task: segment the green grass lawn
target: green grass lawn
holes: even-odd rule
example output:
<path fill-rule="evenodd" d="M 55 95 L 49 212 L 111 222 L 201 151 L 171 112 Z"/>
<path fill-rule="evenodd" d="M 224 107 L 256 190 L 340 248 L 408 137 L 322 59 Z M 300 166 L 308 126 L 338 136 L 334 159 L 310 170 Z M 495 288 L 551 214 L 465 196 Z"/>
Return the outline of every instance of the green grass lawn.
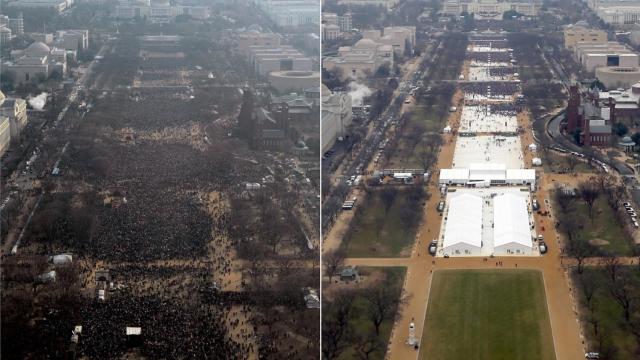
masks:
<path fill-rule="evenodd" d="M 416 228 L 406 228 L 401 217 L 401 210 L 407 200 L 400 191 L 394 203 L 386 215 L 380 198 L 374 193 L 358 205 L 357 213 L 352 222 L 352 228 L 345 237 L 343 244 L 346 248 L 348 257 L 383 257 L 408 256 L 416 233 Z M 377 233 L 379 222 L 381 226 L 379 233 Z M 422 208 L 414 210 L 422 212 Z"/>
<path fill-rule="evenodd" d="M 420 158 L 421 144 L 424 139 L 424 135 L 422 140 L 415 148 L 411 149 L 407 138 L 403 134 L 389 162 L 389 167 L 396 168 L 423 168 Z M 419 106 L 414 109 L 411 115 L 406 126 L 405 132 L 411 131 L 413 124 L 422 123 L 425 127 L 425 134 L 431 132 L 440 132 L 444 127 L 447 120 L 438 118 L 434 111 L 423 106 Z"/>
<path fill-rule="evenodd" d="M 572 216 L 576 216 L 580 219 L 584 219 L 581 223 L 583 227 L 582 232 L 586 241 L 597 239 L 608 241 L 609 245 L 599 245 L 594 247 L 598 249 L 612 254 L 629 256 L 633 255 L 633 248 L 632 241 L 625 232 L 622 225 L 619 223 L 615 213 L 608 205 L 606 199 L 601 196 L 596 202 L 593 209 L 593 219 L 589 219 L 589 213 L 587 205 L 579 198 L 574 198 L 575 208 L 572 212 Z"/>
<path fill-rule="evenodd" d="M 577 292 L 582 305 L 580 309 L 580 319 L 586 319 L 590 317 L 582 289 L 582 283 L 587 283 L 595 289 L 592 300 L 594 308 L 595 318 L 599 319 L 598 334 L 604 338 L 600 339 L 595 334 L 593 325 L 587 322 L 583 322 L 591 352 L 596 351 L 609 355 L 608 359 L 617 360 L 635 359 L 637 355 L 634 351 L 638 345 L 624 319 L 622 307 L 614 300 L 608 288 L 612 282 L 606 270 L 602 268 L 585 268 L 583 274 L 573 273 L 574 283 L 578 288 Z M 640 288 L 640 271 L 635 267 L 625 267 L 629 274 L 636 289 Z M 602 347 L 598 344 L 602 340 Z"/>
<path fill-rule="evenodd" d="M 358 294 L 352 305 L 349 321 L 349 326 L 351 331 L 351 335 L 349 339 L 350 345 L 338 358 L 343 360 L 359 358 L 357 352 L 354 348 L 357 336 L 375 333 L 374 327 L 369 319 L 367 315 L 367 302 L 363 296 Z M 397 296 L 400 296 L 403 283 L 406 271 L 405 267 L 387 267 L 383 268 L 367 267 L 359 267 L 358 269 L 361 276 L 379 276 L 379 274 L 374 274 L 382 272 L 384 277 L 391 280 L 395 288 L 397 285 Z M 381 324 L 380 333 L 377 337 L 384 346 L 378 351 L 376 351 L 370 356 L 370 360 L 383 360 L 386 353 L 386 346 L 388 343 L 393 324 L 393 319 L 387 319 Z"/>
<path fill-rule="evenodd" d="M 555 359 L 554 348 L 541 272 L 529 270 L 442 270 L 434 273 L 421 345 L 421 359 L 456 360 L 493 360 L 497 359 L 522 360 L 536 360 Z"/>

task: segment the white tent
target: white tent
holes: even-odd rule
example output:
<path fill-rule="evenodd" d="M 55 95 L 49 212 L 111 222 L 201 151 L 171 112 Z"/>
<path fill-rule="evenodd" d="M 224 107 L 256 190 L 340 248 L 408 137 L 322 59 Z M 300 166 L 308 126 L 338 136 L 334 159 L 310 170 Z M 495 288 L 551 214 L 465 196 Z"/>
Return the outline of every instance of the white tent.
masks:
<path fill-rule="evenodd" d="M 535 185 L 536 181 L 536 176 L 535 169 L 506 169 L 506 183 L 510 185 L 519 185 L 530 184 Z"/>
<path fill-rule="evenodd" d="M 440 169 L 439 184 L 466 184 L 469 180 L 469 169 Z"/>
<path fill-rule="evenodd" d="M 394 179 L 400 179 L 400 180 L 404 179 L 408 179 L 413 177 L 412 173 L 394 173 L 393 176 Z"/>
<path fill-rule="evenodd" d="M 72 262 L 72 255 L 68 254 L 62 254 L 58 255 L 54 255 L 51 259 L 54 265 L 64 265 Z"/>
<path fill-rule="evenodd" d="M 508 193 L 494 197 L 494 252 L 497 254 L 516 254 L 526 255 L 531 253 L 532 249 L 532 238 L 529 221 L 527 202 L 525 197 L 519 194 Z"/>
<path fill-rule="evenodd" d="M 449 208 L 446 221 L 443 245 L 442 245 L 444 253 L 451 256 L 462 255 L 480 255 L 480 251 L 482 246 L 482 213 L 483 201 L 481 197 L 466 193 L 456 196 L 452 196 L 449 202 Z"/>
<path fill-rule="evenodd" d="M 131 327 L 127 326 L 125 329 L 125 333 L 127 336 L 134 335 L 141 335 L 142 333 L 142 328 L 140 327 Z"/>
<path fill-rule="evenodd" d="M 532 159 L 532 165 L 535 166 L 540 166 L 542 165 L 542 161 L 541 158 L 537 158 L 537 157 Z"/>

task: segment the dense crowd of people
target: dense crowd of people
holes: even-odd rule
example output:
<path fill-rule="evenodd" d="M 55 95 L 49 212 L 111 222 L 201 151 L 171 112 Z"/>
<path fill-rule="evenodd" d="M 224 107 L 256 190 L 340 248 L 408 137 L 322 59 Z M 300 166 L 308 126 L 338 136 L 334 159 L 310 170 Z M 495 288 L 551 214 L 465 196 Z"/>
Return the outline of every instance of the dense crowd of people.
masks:
<path fill-rule="evenodd" d="M 137 342 L 141 342 L 140 351 L 146 356 L 153 359 L 168 358 L 225 358 L 230 354 L 236 354 L 242 359 L 251 349 L 251 345 L 228 338 L 225 323 L 225 314 L 219 307 L 207 304 L 195 305 L 180 303 L 152 295 L 136 297 L 123 292 L 110 298 L 107 303 L 91 302 L 82 307 L 82 323 L 83 327 L 78 349 L 80 353 L 98 359 L 118 358 Z M 126 336 L 125 327 L 141 327 L 140 339 L 135 335 Z"/>
<path fill-rule="evenodd" d="M 493 62 L 491 63 L 498 62 L 503 63 L 501 62 L 509 63 L 512 59 L 511 53 L 503 51 L 486 52 L 471 52 L 467 53 L 467 59 L 474 60 L 480 62 L 486 63 Z"/>

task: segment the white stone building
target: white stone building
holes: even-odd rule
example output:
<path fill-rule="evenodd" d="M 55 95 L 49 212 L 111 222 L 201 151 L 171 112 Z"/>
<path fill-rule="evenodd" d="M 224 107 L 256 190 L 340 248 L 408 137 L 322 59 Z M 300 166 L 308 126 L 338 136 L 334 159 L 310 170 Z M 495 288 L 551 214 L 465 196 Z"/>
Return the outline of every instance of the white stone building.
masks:
<path fill-rule="evenodd" d="M 537 16 L 541 6 L 541 2 L 535 1 L 518 2 L 512 1 L 508 1 L 500 2 L 496 0 L 448 0 L 443 3 L 442 14 L 457 16 L 464 12 L 473 13 L 476 19 L 480 19 L 489 20 L 487 19 L 501 20 L 504 13 L 508 11 L 514 11 L 527 16 Z"/>
<path fill-rule="evenodd" d="M 5 98 L 4 94 L 0 91 L 0 115 L 8 119 L 10 127 L 10 138 L 16 139 L 19 137 L 20 133 L 27 123 L 27 105 L 25 100 L 17 98 Z"/>
<path fill-rule="evenodd" d="M 347 135 L 347 130 L 352 121 L 351 95 L 341 92 L 332 92 L 323 84 L 321 88 L 322 104 L 321 116 L 322 140 L 321 148 L 323 152 L 329 150 L 335 143 L 338 137 Z"/>
<path fill-rule="evenodd" d="M 363 78 L 375 74 L 379 67 L 387 63 L 390 68 L 393 66 L 393 47 L 389 45 L 377 43 L 370 39 L 363 38 L 356 43 L 353 47 L 340 47 L 338 51 L 338 55 L 334 57 L 324 57 L 322 66 L 327 70 L 331 70 L 340 69 L 342 79 L 354 78 Z"/>
<path fill-rule="evenodd" d="M 63 49 L 52 48 L 41 42 L 34 42 L 23 50 L 15 50 L 11 52 L 12 62 L 6 64 L 7 69 L 15 73 L 17 83 L 23 83 L 37 80 L 39 78 L 47 79 L 54 71 L 58 71 L 63 77 L 66 72 L 66 51 Z"/>

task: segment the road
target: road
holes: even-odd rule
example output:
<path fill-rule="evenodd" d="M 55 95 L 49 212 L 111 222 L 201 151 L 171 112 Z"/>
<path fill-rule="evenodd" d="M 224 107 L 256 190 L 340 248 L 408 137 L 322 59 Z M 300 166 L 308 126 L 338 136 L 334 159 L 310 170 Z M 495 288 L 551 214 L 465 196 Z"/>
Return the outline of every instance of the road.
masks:
<path fill-rule="evenodd" d="M 343 167 L 342 172 L 347 177 L 340 177 L 338 181 L 346 181 L 350 176 L 364 173 L 373 167 L 373 156 L 379 149 L 379 145 L 386 137 L 393 124 L 403 113 L 412 108 L 412 104 L 403 104 L 412 83 L 417 83 L 419 68 L 427 56 L 431 56 L 433 62 L 437 53 L 432 43 L 420 57 L 413 59 L 406 65 L 404 74 L 400 80 L 400 85 L 395 91 L 390 103 L 383 113 L 374 121 L 374 126 L 368 132 L 366 137 L 356 150 L 357 154 L 348 166 Z M 352 217 L 351 212 L 342 212 L 337 214 L 337 218 L 330 228 L 326 228 L 323 232 L 323 251 L 332 250 L 339 247 L 345 227 L 349 224 Z M 359 191 L 355 186 L 345 198 L 359 197 Z M 334 187 L 324 197 L 329 198 Z"/>
<path fill-rule="evenodd" d="M 67 103 L 62 109 L 50 127 L 43 127 L 43 131 L 42 135 L 43 143 L 47 139 L 50 130 L 57 127 L 64 118 L 69 108 L 77 99 L 79 91 L 85 87 L 89 75 L 94 71 L 96 60 L 92 60 L 87 67 L 86 71 L 77 79 L 74 87 L 67 98 Z M 27 193 L 33 189 L 32 174 L 27 173 L 21 174 L 18 170 L 11 175 L 10 184 L 22 184 L 22 186 L 18 186 L 19 191 Z M 38 199 L 30 211 L 26 221 L 23 225 L 19 235 L 13 245 L 7 243 L 7 246 L 11 246 L 11 254 L 17 253 L 20 244 L 23 236 L 42 198 L 42 192 L 38 192 Z M 59 163 L 63 153 L 67 148 L 68 141 L 59 151 L 60 154 L 55 163 Z M 108 44 L 104 44 L 99 51 L 98 55 L 104 54 L 108 48 Z M 24 169 L 27 159 L 24 159 L 16 169 Z M 8 197 L 3 200 L 3 204 L 9 201 L 11 196 L 17 194 L 14 190 Z M 50 170 L 46 170 L 44 176 L 51 176 Z M 3 248 L 3 253 L 7 252 L 7 248 Z"/>

